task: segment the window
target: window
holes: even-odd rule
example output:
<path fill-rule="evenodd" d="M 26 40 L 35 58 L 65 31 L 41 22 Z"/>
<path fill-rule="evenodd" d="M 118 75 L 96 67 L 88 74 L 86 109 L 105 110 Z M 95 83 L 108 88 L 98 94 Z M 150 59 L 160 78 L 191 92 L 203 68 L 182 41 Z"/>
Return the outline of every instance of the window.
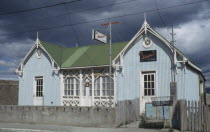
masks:
<path fill-rule="evenodd" d="M 94 92 L 94 96 L 100 96 L 100 77 L 98 77 L 95 81 L 95 86 L 94 89 L 95 87 Z"/>
<path fill-rule="evenodd" d="M 143 73 L 143 81 L 144 85 L 143 83 L 144 87 L 144 95 L 147 96 L 154 96 L 155 94 L 155 73 Z"/>
<path fill-rule="evenodd" d="M 102 79 L 102 96 L 110 96 L 110 92 L 111 92 L 111 96 L 115 95 L 114 94 L 114 82 L 112 78 L 111 79 L 111 90 L 110 87 L 110 77 L 108 76 L 103 76 Z"/>
<path fill-rule="evenodd" d="M 35 78 L 36 84 L 36 97 L 43 97 L 43 77 L 37 77 Z"/>
<path fill-rule="evenodd" d="M 70 77 L 66 79 L 64 83 L 64 95 L 67 96 L 75 96 L 73 95 L 79 96 L 79 80 L 73 77 Z"/>
<path fill-rule="evenodd" d="M 82 94 L 84 96 L 86 96 L 86 80 L 84 78 L 83 81 Z"/>
<path fill-rule="evenodd" d="M 80 91 L 80 87 L 79 89 L 80 83 L 78 79 L 75 79 L 76 89 L 76 96 L 79 96 L 80 92 L 79 94 Z"/>

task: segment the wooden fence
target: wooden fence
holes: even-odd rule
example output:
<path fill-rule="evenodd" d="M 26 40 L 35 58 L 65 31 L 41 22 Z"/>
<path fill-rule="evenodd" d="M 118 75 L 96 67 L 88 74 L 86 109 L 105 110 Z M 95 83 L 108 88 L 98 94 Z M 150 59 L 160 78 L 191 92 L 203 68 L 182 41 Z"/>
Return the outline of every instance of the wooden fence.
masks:
<path fill-rule="evenodd" d="M 127 124 L 127 123 L 135 121 L 139 119 L 140 112 L 139 108 L 140 108 L 139 106 L 140 102 L 139 104 L 139 99 L 137 98 L 138 99 L 128 100 L 119 101 L 117 102 L 116 115 L 117 113 L 116 120 L 118 125 L 121 124 Z"/>
<path fill-rule="evenodd" d="M 181 100 L 180 103 L 180 123 L 181 131 L 184 132 L 188 131 L 197 132 L 210 132 L 210 112 L 209 107 L 205 105 L 200 103 L 200 102 L 193 101 L 189 101 Z"/>

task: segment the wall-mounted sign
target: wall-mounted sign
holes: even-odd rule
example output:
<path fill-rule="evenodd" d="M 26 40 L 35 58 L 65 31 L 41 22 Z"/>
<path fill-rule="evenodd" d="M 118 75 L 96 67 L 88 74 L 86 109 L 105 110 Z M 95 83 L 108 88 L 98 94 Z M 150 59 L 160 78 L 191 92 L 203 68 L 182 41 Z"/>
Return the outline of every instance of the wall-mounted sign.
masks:
<path fill-rule="evenodd" d="M 157 60 L 157 57 L 156 50 L 152 50 L 148 51 L 140 51 L 139 55 L 140 53 L 140 62 L 144 62 L 155 61 Z"/>
<path fill-rule="evenodd" d="M 104 34 L 98 31 L 93 30 L 92 33 L 92 39 L 99 41 L 103 43 L 107 43 L 107 36 Z"/>

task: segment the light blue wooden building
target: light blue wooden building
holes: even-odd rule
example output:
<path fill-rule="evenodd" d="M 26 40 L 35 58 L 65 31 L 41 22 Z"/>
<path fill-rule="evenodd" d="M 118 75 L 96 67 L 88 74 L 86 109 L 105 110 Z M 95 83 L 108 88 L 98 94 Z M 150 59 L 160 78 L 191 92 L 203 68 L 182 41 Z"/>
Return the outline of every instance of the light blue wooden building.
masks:
<path fill-rule="evenodd" d="M 135 105 L 138 114 L 145 112 L 145 103 L 151 102 L 151 97 L 163 97 L 175 95 L 177 99 L 195 100 L 199 100 L 203 101 L 205 79 L 202 74 L 200 67 L 193 62 L 179 50 L 176 48 L 162 36 L 148 25 L 150 24 L 145 21 L 142 27 L 132 39 L 128 42 L 113 43 L 112 74 L 108 75 L 109 65 L 109 46 L 104 44 L 71 48 L 67 48 L 41 41 L 37 39 L 34 45 L 18 67 L 17 72 L 19 76 L 19 105 L 56 105 L 60 106 L 64 105 L 71 106 L 100 106 L 104 107 L 113 106 L 120 106 L 125 100 L 139 105 Z M 176 87 L 171 87 L 172 82 L 176 82 Z M 171 90 L 175 90 L 175 92 L 171 92 Z M 111 83 L 109 79 L 111 76 Z"/>

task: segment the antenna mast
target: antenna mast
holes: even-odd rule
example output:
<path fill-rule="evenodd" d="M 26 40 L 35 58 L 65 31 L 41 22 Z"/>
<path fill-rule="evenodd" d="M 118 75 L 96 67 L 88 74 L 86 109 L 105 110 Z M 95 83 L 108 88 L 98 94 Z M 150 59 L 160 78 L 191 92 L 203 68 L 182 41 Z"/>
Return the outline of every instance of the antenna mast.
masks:
<path fill-rule="evenodd" d="M 176 34 L 174 33 L 174 29 L 172 24 L 172 34 L 171 32 L 172 39 L 171 44 L 172 42 L 173 50 L 173 69 L 174 75 L 173 82 L 177 81 L 176 80 L 175 78 L 176 70 L 176 66 L 175 68 L 176 63 L 175 60 L 176 62 L 175 58 L 176 60 L 176 55 L 175 51 L 176 53 L 175 49 L 175 45 L 174 47 L 175 42 L 174 37 Z"/>

